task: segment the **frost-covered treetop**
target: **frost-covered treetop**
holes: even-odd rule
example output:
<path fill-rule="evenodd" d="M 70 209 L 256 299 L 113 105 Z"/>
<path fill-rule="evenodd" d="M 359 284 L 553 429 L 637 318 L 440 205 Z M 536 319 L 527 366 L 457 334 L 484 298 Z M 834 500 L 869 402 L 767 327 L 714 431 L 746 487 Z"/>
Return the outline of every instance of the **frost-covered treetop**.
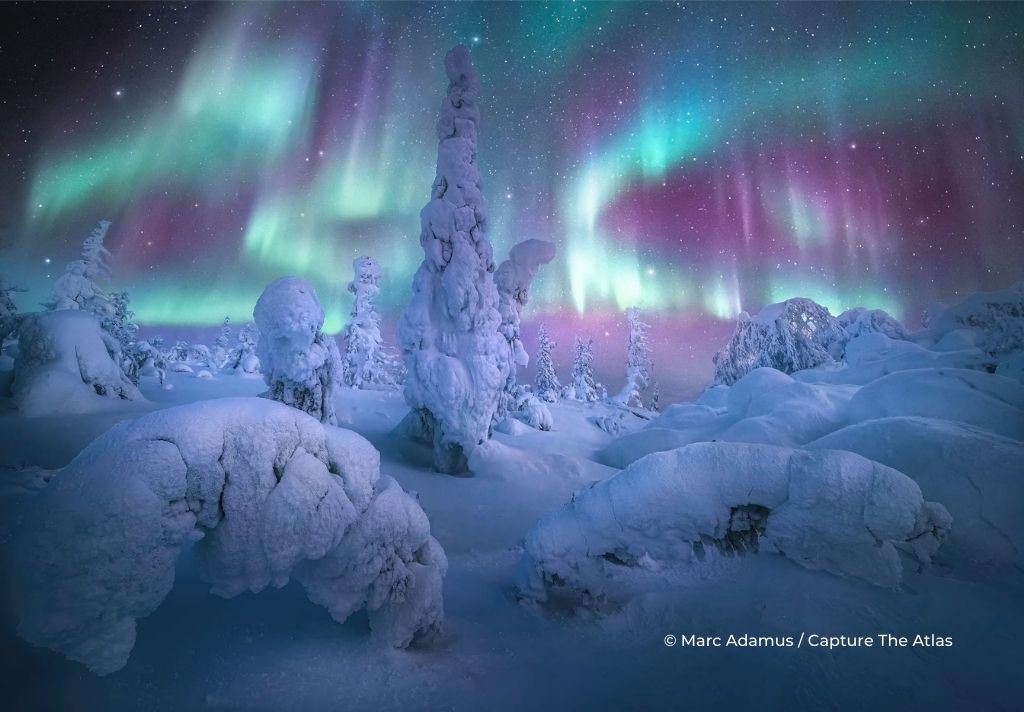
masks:
<path fill-rule="evenodd" d="M 380 292 L 379 284 L 381 273 L 380 265 L 373 257 L 365 256 L 356 258 L 353 263 L 354 280 L 348 284 L 348 291 L 356 295 L 357 299 L 357 307 L 359 297 L 372 298 Z"/>
<path fill-rule="evenodd" d="M 325 316 L 314 290 L 306 281 L 294 276 L 286 276 L 273 281 L 262 293 L 254 308 L 254 318 L 260 332 L 259 349 L 260 359 L 268 373 L 272 371 L 296 381 L 304 381 L 310 376 L 311 365 L 305 355 L 322 328 Z"/>

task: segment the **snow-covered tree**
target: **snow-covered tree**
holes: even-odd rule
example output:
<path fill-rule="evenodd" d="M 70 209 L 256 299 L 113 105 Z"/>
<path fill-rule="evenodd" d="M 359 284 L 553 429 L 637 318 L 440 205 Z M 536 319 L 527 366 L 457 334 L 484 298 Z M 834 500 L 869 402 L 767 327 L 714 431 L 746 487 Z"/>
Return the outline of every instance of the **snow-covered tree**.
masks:
<path fill-rule="evenodd" d="M 336 425 L 334 399 L 341 375 L 340 356 L 334 339 L 322 332 L 324 314 L 312 286 L 300 278 L 288 276 L 277 279 L 265 288 L 254 308 L 254 319 L 260 333 L 257 350 L 268 390 L 263 396 L 307 412 L 327 424 Z"/>
<path fill-rule="evenodd" d="M 260 362 L 256 350 L 259 337 L 259 332 L 254 324 L 248 323 L 239 330 L 236 347 L 230 353 L 225 367 L 237 373 L 252 374 L 260 373 Z"/>
<path fill-rule="evenodd" d="M 396 368 L 393 357 L 384 349 L 380 328 L 381 321 L 373 301 L 380 290 L 381 267 L 373 257 L 364 256 L 353 260 L 354 277 L 346 289 L 355 296 L 350 320 L 344 329 L 345 352 L 342 364 L 344 385 L 359 388 L 394 385 Z"/>
<path fill-rule="evenodd" d="M 593 402 L 600 398 L 600 386 L 594 381 L 593 366 L 593 339 L 582 340 L 579 336 L 575 336 L 573 350 L 573 364 L 571 373 L 573 398 L 583 402 Z"/>
<path fill-rule="evenodd" d="M 230 316 L 225 316 L 219 334 L 215 340 L 213 349 L 211 351 L 212 367 L 219 368 L 223 368 L 230 355 L 230 343 L 231 335 Z"/>
<path fill-rule="evenodd" d="M 0 273 L 0 347 L 6 338 L 13 335 L 17 329 L 18 323 L 18 309 L 12 293 L 26 291 L 25 289 L 14 284 L 10 281 L 7 275 Z"/>
<path fill-rule="evenodd" d="M 436 470 L 455 474 L 468 471 L 468 456 L 475 447 L 489 438 L 493 415 L 510 369 L 508 344 L 501 333 L 492 249 L 485 235 L 486 215 L 477 158 L 477 135 L 480 117 L 478 103 L 479 83 L 467 49 L 461 45 L 448 52 L 444 61 L 449 84 L 436 128 L 439 140 L 436 176 L 429 201 L 421 212 L 420 243 L 426 255 L 414 277 L 412 299 L 401 319 L 397 333 L 407 371 L 404 387 L 405 400 L 414 411 L 405 423 L 413 437 L 432 442 Z"/>
<path fill-rule="evenodd" d="M 499 311 L 501 315 L 500 331 L 505 338 L 510 352 L 510 368 L 495 415 L 495 421 L 503 420 L 515 407 L 517 399 L 516 388 L 517 367 L 528 365 L 529 357 L 521 340 L 520 327 L 522 310 L 528 302 L 530 284 L 541 266 L 548 263 L 554 258 L 556 250 L 553 243 L 535 239 L 528 239 L 513 246 L 507 259 L 496 269 L 495 280 L 499 297 Z"/>
<path fill-rule="evenodd" d="M 178 340 L 172 349 L 170 356 L 172 361 L 183 363 L 188 361 L 190 352 L 192 347 L 190 343 L 186 340 Z"/>
<path fill-rule="evenodd" d="M 645 390 L 649 384 L 652 366 L 651 351 L 648 336 L 649 325 L 640 319 L 639 311 L 634 307 L 627 310 L 628 332 L 628 342 L 626 364 L 626 381 L 624 387 L 615 398 L 615 402 L 625 405 L 634 404 L 642 408 L 641 392 Z"/>
<path fill-rule="evenodd" d="M 123 350 L 136 340 L 138 326 L 134 321 L 135 314 L 130 308 L 130 296 L 125 290 L 108 295 L 111 310 L 107 318 L 101 320 L 101 324 L 105 331 L 117 340 Z"/>
<path fill-rule="evenodd" d="M 552 351 L 556 343 L 551 339 L 546 327 L 543 323 L 539 328 L 538 335 L 537 370 L 534 385 L 534 391 L 537 398 L 550 403 L 558 400 L 562 387 L 556 375 L 552 357 Z"/>
<path fill-rule="evenodd" d="M 68 264 L 64 274 L 59 277 L 55 283 L 51 299 L 44 305 L 50 310 L 78 309 L 87 311 L 97 316 L 101 323 L 110 318 L 113 310 L 110 300 L 100 283 L 109 279 L 109 271 L 104 258 L 110 254 L 104 246 L 104 240 L 111 223 L 103 219 L 83 242 L 82 256 Z"/>

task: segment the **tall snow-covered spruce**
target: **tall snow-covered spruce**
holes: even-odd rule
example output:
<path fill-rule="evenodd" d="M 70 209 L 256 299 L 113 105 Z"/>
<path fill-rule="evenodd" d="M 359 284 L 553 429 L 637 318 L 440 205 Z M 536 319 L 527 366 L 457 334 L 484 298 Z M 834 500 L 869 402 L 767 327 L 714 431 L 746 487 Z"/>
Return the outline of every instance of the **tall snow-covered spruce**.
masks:
<path fill-rule="evenodd" d="M 586 402 L 592 402 L 599 399 L 599 385 L 595 382 L 593 372 L 593 339 L 584 340 L 578 336 L 574 336 L 573 363 L 571 374 L 572 381 L 571 392 L 575 400 Z"/>
<path fill-rule="evenodd" d="M 558 400 L 562 387 L 558 380 L 553 363 L 552 352 L 555 343 L 551 338 L 545 325 L 541 324 L 538 333 L 537 370 L 534 385 L 534 391 L 537 397 L 544 401 L 552 403 Z"/>
<path fill-rule="evenodd" d="M 501 320 L 492 249 L 485 235 L 486 214 L 477 155 L 479 81 L 466 48 L 459 45 L 446 54 L 445 67 L 449 84 L 437 124 L 438 148 L 437 169 L 430 200 L 421 211 L 420 241 L 425 257 L 414 277 L 412 298 L 399 323 L 398 338 L 407 370 L 403 395 L 413 411 L 406 423 L 411 436 L 432 442 L 435 470 L 453 474 L 468 472 L 468 458 L 474 448 L 488 439 L 493 417 L 510 369 L 509 346 L 499 330 Z"/>
<path fill-rule="evenodd" d="M 280 278 L 269 284 L 258 299 L 253 314 L 259 333 L 257 351 L 268 390 L 263 396 L 309 413 L 324 423 L 336 425 L 334 398 L 340 378 L 340 357 L 334 339 L 322 332 L 324 314 L 312 286 L 300 278 L 290 276 Z"/>
<path fill-rule="evenodd" d="M 354 277 L 347 288 L 354 296 L 351 318 L 345 328 L 344 337 L 346 346 L 343 361 L 343 380 L 346 386 L 358 388 L 368 388 L 394 385 L 395 366 L 392 357 L 384 350 L 380 327 L 381 320 L 373 301 L 380 290 L 381 267 L 373 257 L 364 256 L 353 260 Z"/>
<path fill-rule="evenodd" d="M 615 402 L 625 405 L 635 404 L 639 407 L 643 407 L 641 393 L 649 386 L 652 364 L 651 351 L 647 333 L 650 326 L 640 319 L 639 311 L 634 307 L 627 310 L 628 332 L 628 342 L 626 364 L 626 381 L 624 387 L 616 397 Z"/>
<path fill-rule="evenodd" d="M 501 315 L 500 331 L 507 341 L 511 358 L 509 371 L 494 420 L 500 421 L 514 409 L 523 389 L 517 389 L 516 375 L 517 367 L 529 365 L 529 358 L 521 339 L 520 327 L 522 311 L 528 302 L 530 284 L 541 266 L 550 262 L 555 257 L 556 249 L 553 243 L 536 239 L 528 239 L 517 244 L 511 248 L 508 259 L 501 263 L 494 276 L 499 296 L 499 311 Z"/>

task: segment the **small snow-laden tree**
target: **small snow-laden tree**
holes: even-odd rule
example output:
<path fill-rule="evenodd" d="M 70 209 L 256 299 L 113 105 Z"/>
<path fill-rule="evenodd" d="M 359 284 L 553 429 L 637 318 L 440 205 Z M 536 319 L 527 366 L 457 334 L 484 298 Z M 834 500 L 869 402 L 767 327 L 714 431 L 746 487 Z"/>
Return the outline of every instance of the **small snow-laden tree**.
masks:
<path fill-rule="evenodd" d="M 628 334 L 628 340 L 626 364 L 626 381 L 624 387 L 614 399 L 614 402 L 627 406 L 633 404 L 639 407 L 643 407 L 641 394 L 649 385 L 652 366 L 651 351 L 648 336 L 649 325 L 641 320 L 638 309 L 634 307 L 627 310 Z"/>
<path fill-rule="evenodd" d="M 211 351 L 212 367 L 218 368 L 223 368 L 230 356 L 230 343 L 231 335 L 230 316 L 225 316 L 219 334 L 215 340 L 213 349 Z"/>
<path fill-rule="evenodd" d="M 571 375 L 573 396 L 576 401 L 591 402 L 599 400 L 601 387 L 595 382 L 593 372 L 593 339 L 584 340 L 578 336 L 574 336 L 573 363 Z"/>
<path fill-rule="evenodd" d="M 188 361 L 190 352 L 192 347 L 189 341 L 183 340 L 178 340 L 172 349 L 170 355 L 171 360 L 182 363 Z"/>
<path fill-rule="evenodd" d="M 4 340 L 16 332 L 18 325 L 18 308 L 12 295 L 16 292 L 25 292 L 25 289 L 12 283 L 6 274 L 0 273 L 0 347 Z"/>
<path fill-rule="evenodd" d="M 347 289 L 354 297 L 350 320 L 344 330 L 345 351 L 343 361 L 343 381 L 346 386 L 360 388 L 394 386 L 396 367 L 393 356 L 384 349 L 380 328 L 381 320 L 373 301 L 380 290 L 381 267 L 373 257 L 364 256 L 353 260 L 354 279 L 348 284 Z"/>
<path fill-rule="evenodd" d="M 494 418 L 495 422 L 503 420 L 516 406 L 517 367 L 529 365 L 529 356 L 521 340 L 520 328 L 522 311 L 528 302 L 530 285 L 541 266 L 548 263 L 554 258 L 556 250 L 553 243 L 535 239 L 528 239 L 517 244 L 511 248 L 508 259 L 501 263 L 495 274 L 495 282 L 498 290 L 501 319 L 500 331 L 505 338 L 510 352 L 510 367 Z"/>
<path fill-rule="evenodd" d="M 136 335 L 139 327 L 134 321 L 135 314 L 130 308 L 130 295 L 125 291 L 111 293 L 109 299 L 111 310 L 108 316 L 100 322 L 105 331 L 115 338 L 123 351 L 136 340 Z"/>
<path fill-rule="evenodd" d="M 298 277 L 289 276 L 277 279 L 266 287 L 255 305 L 253 316 L 260 333 L 257 345 L 257 351 L 268 390 L 263 396 L 301 410 L 328 424 L 336 425 L 334 399 L 341 375 L 340 355 L 333 338 L 323 333 L 324 314 L 312 286 Z"/>
<path fill-rule="evenodd" d="M 556 344 L 551 338 L 544 324 L 539 327 L 538 336 L 537 371 L 534 383 L 534 392 L 537 398 L 550 403 L 558 400 L 562 387 L 556 375 L 551 352 Z"/>
<path fill-rule="evenodd" d="M 95 315 L 103 323 L 109 319 L 113 312 L 113 306 L 100 283 L 109 279 L 109 270 L 104 259 L 110 254 L 103 244 L 111 223 L 103 219 L 83 242 L 81 258 L 72 261 L 66 268 L 65 273 L 56 280 L 51 299 L 43 305 L 50 311 L 73 309 L 85 310 Z"/>
<path fill-rule="evenodd" d="M 405 399 L 412 411 L 404 426 L 413 438 L 432 443 L 435 470 L 447 473 L 466 473 L 470 451 L 490 437 L 492 419 L 510 369 L 509 346 L 499 330 L 501 322 L 491 246 L 486 237 L 486 214 L 477 159 L 477 136 L 480 117 L 478 102 L 479 83 L 467 49 L 459 45 L 447 54 L 444 62 L 449 84 L 437 124 L 438 148 L 437 169 L 430 200 L 421 212 L 420 242 L 425 257 L 414 277 L 412 298 L 400 321 L 397 336 L 407 370 L 404 386 Z"/>
<path fill-rule="evenodd" d="M 236 345 L 230 354 L 226 364 L 227 368 L 237 373 L 250 374 L 259 374 L 261 369 L 256 349 L 259 337 L 259 331 L 253 323 L 247 323 L 239 331 Z"/>

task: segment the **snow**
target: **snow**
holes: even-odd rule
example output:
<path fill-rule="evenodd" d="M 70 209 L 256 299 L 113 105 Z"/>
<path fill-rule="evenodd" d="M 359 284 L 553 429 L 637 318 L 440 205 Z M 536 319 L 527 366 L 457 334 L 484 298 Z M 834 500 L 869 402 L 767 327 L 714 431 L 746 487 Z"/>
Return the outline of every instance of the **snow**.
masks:
<path fill-rule="evenodd" d="M 334 339 L 322 332 L 324 314 L 312 286 L 298 277 L 282 277 L 269 284 L 258 299 L 253 314 L 259 333 L 257 352 L 265 382 L 269 387 L 265 396 L 312 414 L 324 423 L 335 424 L 334 393 L 340 381 L 341 369 L 340 356 Z"/>
<path fill-rule="evenodd" d="M 369 609 L 371 625 L 391 644 L 404 647 L 417 635 L 436 632 L 442 621 L 441 582 L 447 562 L 420 507 L 390 478 L 379 474 L 379 454 L 366 440 L 348 431 L 327 427 L 294 409 L 260 399 L 223 399 L 161 411 L 115 427 L 80 453 L 39 496 L 19 533 L 15 556 L 15 605 L 19 634 L 34 643 L 56 650 L 104 675 L 124 667 L 136 639 L 136 620 L 153 612 L 172 588 L 175 563 L 184 547 L 196 542 L 202 570 L 214 593 L 225 597 L 285 584 L 293 574 L 315 602 L 326 607 L 340 623 L 358 609 Z"/>
<path fill-rule="evenodd" d="M 971 342 L 993 357 L 1001 357 L 1024 350 L 1024 279 L 1003 290 L 973 294 L 954 306 L 943 309 L 931 317 L 926 334 L 934 344 L 948 343 L 953 339 L 964 342 L 967 331 L 972 337 Z"/>
<path fill-rule="evenodd" d="M 141 399 L 141 394 L 124 374 L 116 359 L 120 352 L 116 340 L 102 330 L 98 321 L 91 313 L 80 310 L 63 310 L 25 315 L 18 330 L 19 350 L 15 361 L 11 391 L 14 404 L 23 416 L 31 417 L 59 413 L 85 413 L 109 408 L 118 401 Z"/>

